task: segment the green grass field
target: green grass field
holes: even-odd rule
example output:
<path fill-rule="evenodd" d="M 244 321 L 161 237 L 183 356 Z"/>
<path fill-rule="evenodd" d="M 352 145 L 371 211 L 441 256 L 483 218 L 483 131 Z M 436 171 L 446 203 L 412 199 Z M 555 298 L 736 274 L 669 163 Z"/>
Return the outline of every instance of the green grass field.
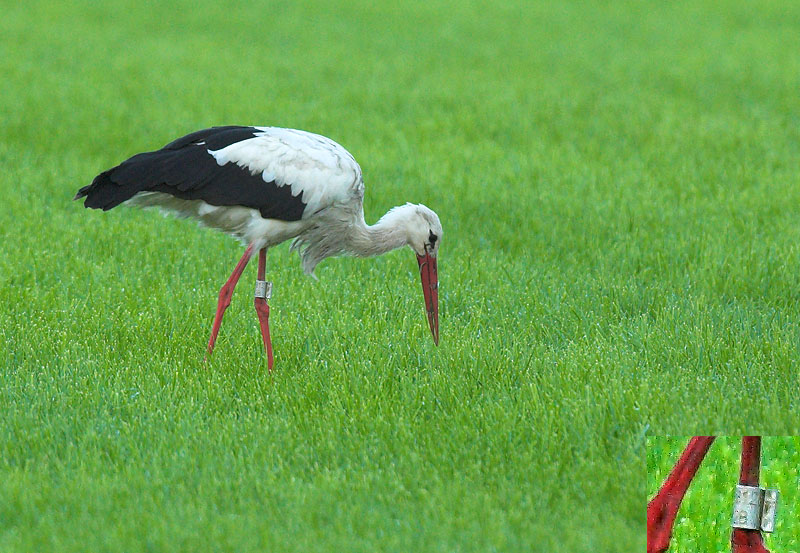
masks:
<path fill-rule="evenodd" d="M 32 1 L 2 3 L 0 39 L 0 551 L 261 551 L 640 552 L 645 544 L 642 476 L 646 435 L 746 432 L 800 434 L 797 394 L 800 342 L 800 6 L 795 2 L 530 2 L 181 2 L 148 3 Z M 210 366 L 201 363 L 219 289 L 243 250 L 234 240 L 193 224 L 138 210 L 87 211 L 71 198 L 92 176 L 139 151 L 157 148 L 189 131 L 224 123 L 297 127 L 329 136 L 349 149 L 364 168 L 368 222 L 405 201 L 423 202 L 439 213 L 445 230 L 439 262 L 441 345 L 434 349 L 426 323 L 415 261 L 409 249 L 371 260 L 331 259 L 318 266 L 319 283 L 307 278 L 286 245 L 270 250 L 267 277 L 275 283 L 271 323 L 277 371 L 268 375 L 251 298 L 255 269 L 249 266 L 226 317 Z"/>
<path fill-rule="evenodd" d="M 731 520 L 735 487 L 738 482 L 741 450 L 741 437 L 717 437 L 709 451 L 681 505 L 673 532 L 669 553 L 723 552 L 730 550 Z M 762 442 L 760 486 L 779 489 L 780 495 L 774 534 L 764 534 L 766 547 L 772 552 L 797 552 L 800 548 L 800 527 L 797 523 L 800 512 L 800 437 L 765 437 Z M 688 437 L 647 437 L 647 485 L 648 497 L 654 496 L 688 442 Z"/>

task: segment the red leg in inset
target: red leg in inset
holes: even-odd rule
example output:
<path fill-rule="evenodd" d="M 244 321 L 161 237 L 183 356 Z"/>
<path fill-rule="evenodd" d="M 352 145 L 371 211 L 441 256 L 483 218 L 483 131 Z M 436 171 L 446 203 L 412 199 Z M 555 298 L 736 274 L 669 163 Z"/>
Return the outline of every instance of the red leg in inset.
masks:
<path fill-rule="evenodd" d="M 715 438 L 711 436 L 696 436 L 691 439 L 672 471 L 657 494 L 649 503 L 647 509 L 647 553 L 663 553 L 668 547 L 676 515 L 682 500 L 689 486 L 699 467 Z"/>
<path fill-rule="evenodd" d="M 749 486 L 759 486 L 761 436 L 745 436 L 742 440 L 741 466 L 739 484 Z M 731 544 L 733 553 L 769 553 L 763 543 L 761 532 L 757 530 L 735 528 L 732 533 Z"/>
<path fill-rule="evenodd" d="M 222 287 L 220 291 L 217 309 L 207 350 L 208 354 L 212 353 L 218 334 L 224 312 L 230 304 L 231 298 L 236 284 L 241 276 L 242 273 L 253 254 L 253 247 L 251 243 L 247 248 L 228 280 Z"/>
<path fill-rule="evenodd" d="M 268 323 L 269 315 L 269 307 L 267 302 L 271 293 L 271 283 L 264 282 L 265 276 L 266 248 L 260 249 L 256 293 L 254 303 L 259 320 L 263 340 L 265 349 L 268 359 L 268 368 L 271 373 L 273 366 L 273 355 Z"/>

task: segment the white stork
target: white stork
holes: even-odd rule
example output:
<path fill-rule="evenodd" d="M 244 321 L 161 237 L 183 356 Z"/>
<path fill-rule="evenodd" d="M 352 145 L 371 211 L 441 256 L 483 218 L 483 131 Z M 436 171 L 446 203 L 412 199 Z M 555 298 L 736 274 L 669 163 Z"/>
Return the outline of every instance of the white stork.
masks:
<path fill-rule="evenodd" d="M 251 257 L 259 251 L 259 262 L 255 302 L 270 371 L 273 363 L 268 321 L 271 284 L 264 281 L 267 249 L 293 237 L 292 249 L 298 249 L 305 272 L 312 275 L 316 265 L 327 257 L 339 254 L 374 256 L 408 245 L 417 255 L 429 325 L 434 341 L 438 345 L 438 295 L 437 254 L 442 235 L 442 228 L 437 214 L 423 205 L 407 204 L 393 208 L 373 226 L 365 224 L 362 202 L 364 191 L 361 168 L 350 153 L 337 143 L 323 136 L 298 130 L 270 127 L 223 126 L 198 131 L 173 141 L 157 151 L 141 153 L 98 175 L 91 184 L 80 189 L 74 199 L 86 198 L 84 207 L 108 210 L 121 204 L 147 207 L 156 206 L 181 217 L 192 217 L 204 225 L 226 232 L 246 244 L 245 252 L 221 290 L 207 351 L 212 354 L 224 311 L 228 307 L 234 288 Z"/>

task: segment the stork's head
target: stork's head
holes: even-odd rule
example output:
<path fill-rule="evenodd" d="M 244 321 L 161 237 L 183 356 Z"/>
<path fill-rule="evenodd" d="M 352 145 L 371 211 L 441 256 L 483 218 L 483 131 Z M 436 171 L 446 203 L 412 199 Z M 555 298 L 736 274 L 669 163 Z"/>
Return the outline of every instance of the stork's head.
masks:
<path fill-rule="evenodd" d="M 437 254 L 442 235 L 442 226 L 436 213 L 423 205 L 406 204 L 410 212 L 406 227 L 408 244 L 415 252 L 419 256 L 424 256 L 428 254 L 435 258 Z"/>
<path fill-rule="evenodd" d="M 435 344 L 438 345 L 439 338 L 438 321 L 438 288 L 437 255 L 442 236 L 442 226 L 436 213 L 423 205 L 407 204 L 408 216 L 406 228 L 408 244 L 415 252 L 417 256 L 421 278 L 428 320 Z"/>
<path fill-rule="evenodd" d="M 439 340 L 438 319 L 438 290 L 437 255 L 442 236 L 442 228 L 438 216 L 426 206 L 408 203 L 402 206 L 395 207 L 382 217 L 376 226 L 387 230 L 400 240 L 392 241 L 393 247 L 398 247 L 404 237 L 406 242 L 416 253 L 421 277 L 428 321 L 436 346 Z"/>

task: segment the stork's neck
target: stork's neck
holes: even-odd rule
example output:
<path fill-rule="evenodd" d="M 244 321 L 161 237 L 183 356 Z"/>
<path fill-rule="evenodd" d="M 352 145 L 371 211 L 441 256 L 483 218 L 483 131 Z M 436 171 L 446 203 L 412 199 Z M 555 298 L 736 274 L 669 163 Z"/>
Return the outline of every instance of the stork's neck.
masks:
<path fill-rule="evenodd" d="M 350 236 L 349 250 L 356 255 L 363 257 L 379 255 L 407 245 L 408 241 L 404 218 L 395 214 L 396 210 L 391 210 L 374 225 L 367 225 L 362 216 Z"/>
<path fill-rule="evenodd" d="M 414 206 L 409 204 L 391 209 L 374 225 L 367 225 L 360 205 L 355 206 L 358 211 L 348 213 L 347 208 L 322 213 L 317 223 L 312 225 L 299 236 L 293 244 L 293 248 L 300 248 L 305 272 L 312 275 L 315 267 L 322 259 L 343 253 L 347 253 L 363 257 L 379 255 L 404 246 L 408 244 L 409 223 L 414 213 Z"/>

